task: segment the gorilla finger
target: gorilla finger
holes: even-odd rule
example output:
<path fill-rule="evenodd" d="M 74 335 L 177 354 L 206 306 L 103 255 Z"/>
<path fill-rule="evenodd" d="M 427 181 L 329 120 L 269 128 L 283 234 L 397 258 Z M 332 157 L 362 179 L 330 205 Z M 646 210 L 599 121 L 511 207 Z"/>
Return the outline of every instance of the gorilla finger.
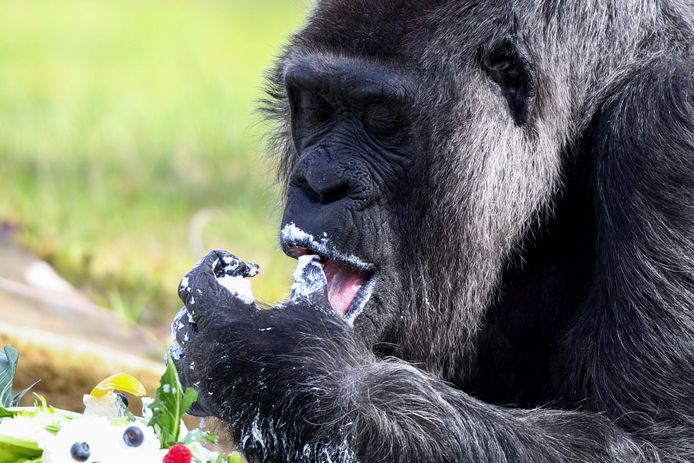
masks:
<path fill-rule="evenodd" d="M 320 261 L 320 257 L 316 255 L 305 255 L 298 258 L 298 263 L 293 278 L 289 299 L 293 302 L 306 299 L 320 306 L 330 307 L 327 289 L 327 279 Z"/>
<path fill-rule="evenodd" d="M 181 280 L 178 290 L 179 297 L 187 306 L 189 298 L 193 295 L 194 291 L 199 292 L 203 290 L 202 285 L 206 280 L 215 279 L 214 269 L 221 258 L 217 255 L 218 251 L 214 250 L 207 253 Z"/>
<path fill-rule="evenodd" d="M 254 300 L 249 281 L 245 279 L 257 275 L 259 271 L 258 265 L 243 261 L 226 251 L 216 250 L 207 254 L 181 281 L 179 288 L 179 296 L 191 313 L 195 310 L 193 306 L 220 305 L 225 304 L 230 305 L 237 304 L 236 298 L 246 304 L 253 304 Z"/>
<path fill-rule="evenodd" d="M 216 249 L 207 253 L 205 257 L 198 263 L 190 273 L 199 272 L 212 272 L 218 279 L 225 275 L 247 277 L 255 277 L 259 272 L 259 265 L 245 261 L 225 250 Z"/>
<path fill-rule="evenodd" d="M 213 270 L 218 278 L 220 278 L 226 275 L 234 277 L 252 278 L 260 273 L 258 265 L 243 260 L 225 250 L 215 250 L 214 252 L 217 256 L 219 260 L 214 263 Z"/>
<path fill-rule="evenodd" d="M 247 278 L 251 278 L 259 274 L 259 266 L 245 261 L 224 250 L 216 250 L 212 252 L 218 257 L 212 262 L 212 270 L 218 283 L 225 288 L 236 298 L 247 304 L 251 304 L 255 301 L 252 294 L 250 282 Z"/>

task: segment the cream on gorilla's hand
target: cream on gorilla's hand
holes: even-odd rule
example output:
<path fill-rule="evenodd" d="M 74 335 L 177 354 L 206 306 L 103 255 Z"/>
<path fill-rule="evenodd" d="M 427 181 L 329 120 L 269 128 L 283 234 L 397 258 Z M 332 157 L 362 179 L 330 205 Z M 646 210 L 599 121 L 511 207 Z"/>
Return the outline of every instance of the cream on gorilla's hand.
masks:
<path fill-rule="evenodd" d="M 253 295 L 249 278 L 251 278 L 259 274 L 259 265 L 244 261 L 235 256 L 224 251 L 218 251 L 221 255 L 219 260 L 213 264 L 213 270 L 218 283 L 229 291 L 233 296 L 238 298 L 243 302 L 247 304 L 252 304 L 255 300 Z"/>
<path fill-rule="evenodd" d="M 246 304 L 251 304 L 255 302 L 251 287 L 251 278 L 259 274 L 259 266 L 242 260 L 235 256 L 224 251 L 218 251 L 224 254 L 213 265 L 213 269 L 217 282 L 232 294 Z M 327 286 L 327 279 L 318 255 L 308 255 L 299 256 L 297 266 L 294 273 L 289 299 L 307 298 L 318 293 L 325 293 Z M 194 305 L 194 294 L 191 298 L 192 305 Z"/>
<path fill-rule="evenodd" d="M 315 295 L 323 294 L 327 294 L 327 279 L 320 261 L 320 257 L 316 255 L 307 254 L 297 257 L 298 263 L 293 275 L 293 280 L 290 292 L 290 300 L 296 300 L 300 298 L 309 298 Z"/>
<path fill-rule="evenodd" d="M 218 283 L 224 287 L 235 296 L 247 304 L 252 304 L 255 300 L 252 292 L 250 280 L 240 276 L 230 276 L 226 275 L 220 278 L 217 278 Z"/>

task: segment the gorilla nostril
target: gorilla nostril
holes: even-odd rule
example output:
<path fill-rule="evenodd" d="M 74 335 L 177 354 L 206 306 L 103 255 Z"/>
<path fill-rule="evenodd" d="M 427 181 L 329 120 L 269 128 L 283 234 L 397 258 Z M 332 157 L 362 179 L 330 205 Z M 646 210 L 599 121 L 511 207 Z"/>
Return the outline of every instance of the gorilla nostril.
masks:
<path fill-rule="evenodd" d="M 305 194 L 309 196 L 312 201 L 317 202 L 321 202 L 320 195 L 311 187 L 303 176 L 301 176 L 292 180 L 291 184 L 296 187 L 302 190 Z"/>
<path fill-rule="evenodd" d="M 319 198 L 322 204 L 328 204 L 339 200 L 348 195 L 350 188 L 350 184 L 346 181 L 342 181 L 336 184 L 332 184 L 327 188 L 322 189 L 318 191 Z"/>
<path fill-rule="evenodd" d="M 331 175 L 327 173 L 314 171 L 309 172 L 295 179 L 294 184 L 305 191 L 311 196 L 313 200 L 322 204 L 329 204 L 337 201 L 349 195 L 352 188 L 351 184 L 348 179 L 340 176 Z"/>

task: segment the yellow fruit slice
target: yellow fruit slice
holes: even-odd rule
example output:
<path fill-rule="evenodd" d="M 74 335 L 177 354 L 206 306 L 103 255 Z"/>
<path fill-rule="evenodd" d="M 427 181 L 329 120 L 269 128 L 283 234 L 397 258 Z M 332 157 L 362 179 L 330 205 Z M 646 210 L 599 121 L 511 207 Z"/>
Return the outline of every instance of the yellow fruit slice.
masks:
<path fill-rule="evenodd" d="M 119 391 L 126 392 L 138 397 L 146 395 L 146 390 L 142 383 L 132 376 L 124 373 L 117 373 L 103 380 L 93 388 L 90 394 L 92 397 L 99 398 L 104 396 L 108 393 L 114 391 Z"/>

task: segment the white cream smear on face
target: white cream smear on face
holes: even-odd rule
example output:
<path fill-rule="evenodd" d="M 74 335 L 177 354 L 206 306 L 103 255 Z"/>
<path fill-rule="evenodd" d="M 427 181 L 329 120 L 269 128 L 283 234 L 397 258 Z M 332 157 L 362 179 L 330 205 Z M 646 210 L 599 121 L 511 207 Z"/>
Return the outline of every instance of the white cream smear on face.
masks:
<path fill-rule="evenodd" d="M 333 260 L 343 261 L 358 269 L 362 269 L 369 268 L 369 265 L 364 262 L 356 256 L 339 252 L 331 247 L 327 234 L 324 233 L 320 240 L 316 240 L 313 235 L 306 232 L 299 228 L 293 222 L 285 225 L 280 233 L 281 239 L 286 242 L 295 243 L 300 246 L 309 242 L 313 251 L 324 254 L 329 257 L 332 256 Z"/>
<path fill-rule="evenodd" d="M 335 250 L 330 244 L 327 234 L 323 233 L 318 241 L 312 235 L 299 228 L 293 222 L 285 225 L 280 233 L 282 241 L 291 245 L 307 247 L 311 251 L 324 255 L 333 261 L 346 263 L 358 270 L 367 272 L 373 267 L 352 254 L 343 253 Z M 370 277 L 353 297 L 362 297 L 357 300 L 357 305 L 345 313 L 341 313 L 349 324 L 353 325 L 356 318 L 360 315 L 369 299 L 376 281 Z M 304 296 L 315 291 L 315 287 L 302 281 L 297 277 L 315 256 L 300 256 L 295 272 L 290 299 L 294 299 L 294 295 Z M 314 265 L 320 265 L 322 270 L 326 270 L 324 265 L 316 261 Z M 300 261 L 305 257 L 305 262 Z"/>

